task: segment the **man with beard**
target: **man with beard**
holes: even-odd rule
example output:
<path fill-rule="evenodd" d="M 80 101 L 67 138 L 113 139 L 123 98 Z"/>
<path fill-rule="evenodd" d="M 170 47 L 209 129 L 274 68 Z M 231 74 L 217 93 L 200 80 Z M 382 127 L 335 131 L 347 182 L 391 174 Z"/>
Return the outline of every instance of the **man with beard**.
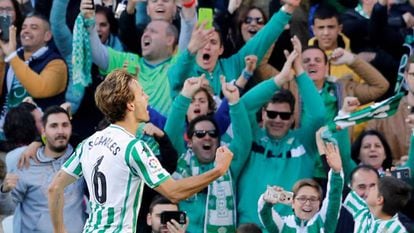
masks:
<path fill-rule="evenodd" d="M 38 162 L 31 161 L 30 168 L 22 170 L 17 170 L 15 174 L 8 173 L 1 187 L 0 200 L 5 200 L 12 205 L 16 205 L 13 226 L 14 232 L 52 232 L 53 230 L 48 207 L 47 190 L 50 183 L 55 174 L 59 171 L 61 166 L 69 157 L 73 150 L 72 146 L 68 142 L 71 135 L 72 128 L 69 115 L 64 109 L 58 106 L 52 106 L 46 110 L 42 118 L 43 124 L 43 129 L 42 136 L 45 140 L 45 145 L 39 148 L 36 155 Z M 67 187 L 65 191 L 65 201 L 64 205 L 65 217 L 64 221 L 72 227 L 66 232 L 81 232 L 86 219 L 84 215 L 84 208 L 82 204 L 83 196 L 83 183 L 81 180 Z"/>

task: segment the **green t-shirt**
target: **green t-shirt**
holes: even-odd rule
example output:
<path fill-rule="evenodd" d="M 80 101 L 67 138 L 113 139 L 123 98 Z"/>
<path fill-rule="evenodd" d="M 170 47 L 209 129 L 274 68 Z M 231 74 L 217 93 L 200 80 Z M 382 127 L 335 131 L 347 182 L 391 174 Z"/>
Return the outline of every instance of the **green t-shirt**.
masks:
<path fill-rule="evenodd" d="M 127 71 L 135 74 L 137 66 L 139 69 L 138 80 L 146 94 L 149 96 L 149 105 L 165 116 L 167 116 L 172 102 L 170 95 L 170 85 L 167 78 L 167 71 L 169 68 L 171 63 L 175 60 L 175 56 L 155 66 L 146 63 L 144 59 L 136 54 L 121 52 L 108 48 L 108 53 L 109 59 L 108 68 L 100 71 L 106 74 L 117 68 L 122 68 L 124 63 L 128 62 Z"/>

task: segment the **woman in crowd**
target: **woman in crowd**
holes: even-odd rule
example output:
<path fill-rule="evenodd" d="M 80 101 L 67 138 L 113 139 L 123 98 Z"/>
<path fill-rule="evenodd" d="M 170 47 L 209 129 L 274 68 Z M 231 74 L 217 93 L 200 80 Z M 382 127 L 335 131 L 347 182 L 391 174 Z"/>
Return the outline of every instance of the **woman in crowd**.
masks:
<path fill-rule="evenodd" d="M 351 156 L 353 160 L 356 164 L 362 164 L 369 165 L 373 167 L 378 170 L 381 175 L 385 170 L 391 168 L 392 164 L 392 157 L 390 147 L 388 143 L 380 132 L 376 130 L 366 130 L 361 133 L 352 145 L 351 152 Z"/>

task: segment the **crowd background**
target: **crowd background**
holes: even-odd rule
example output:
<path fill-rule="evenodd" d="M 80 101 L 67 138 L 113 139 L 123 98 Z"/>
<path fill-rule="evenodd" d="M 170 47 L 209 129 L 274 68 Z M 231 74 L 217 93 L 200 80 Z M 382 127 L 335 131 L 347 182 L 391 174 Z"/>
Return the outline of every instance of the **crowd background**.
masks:
<path fill-rule="evenodd" d="M 9 38 L 0 42 L 0 106 L 1 141 L 0 180 L 17 167 L 17 159 L 6 169 L 7 152 L 28 157 L 44 142 L 42 130 L 41 116 L 48 106 L 62 105 L 70 111 L 72 128 L 71 145 L 75 148 L 78 143 L 108 124 L 96 106 L 94 98 L 95 89 L 108 73 L 116 69 L 124 69 L 136 76 L 149 98 L 150 122 L 142 125 L 136 134 L 151 147 L 169 173 L 182 178 L 195 167 L 188 151 L 194 152 L 198 157 L 209 156 L 220 142 L 229 146 L 238 158 L 231 167 L 232 183 L 236 206 L 230 213 L 237 211 L 237 223 L 259 223 L 257 203 L 267 184 L 281 186 L 290 191 L 296 181 L 303 178 L 315 178 L 326 193 L 329 166 L 318 151 L 315 134 L 320 127 L 331 124 L 336 116 L 400 95 L 393 116 L 363 122 L 348 129 L 337 130 L 326 137 L 336 142 L 341 152 L 345 184 L 349 183 L 351 171 L 358 165 L 366 164 L 375 168 L 382 177 L 391 168 L 414 167 L 414 159 L 409 153 L 412 130 L 406 123 L 414 105 L 414 71 L 409 70 L 414 40 L 414 0 L 302 0 L 298 6 L 292 7 L 294 1 L 264 0 L 95 0 L 95 9 L 89 10 L 89 0 L 0 0 L 0 18 L 8 18 L 13 26 L 10 30 L 1 26 L 1 35 L 9 34 Z M 179 208 L 187 210 L 192 209 L 188 231 L 198 232 L 196 225 L 204 225 L 205 201 L 212 197 L 205 192 L 180 203 Z M 210 115 L 215 121 L 214 132 L 194 137 L 196 123 L 192 121 L 201 115 Z M 142 202 L 139 225 L 145 225 L 148 208 L 154 195 L 148 188 Z M 412 199 L 402 211 L 407 229 L 413 230 L 414 214 L 411 210 L 414 204 Z M 198 22 L 199 8 L 213 9 L 212 29 L 207 28 L 207 22 Z M 227 82 L 237 87 L 237 98 L 234 92 L 222 91 Z M 209 169 L 210 158 L 198 165 L 197 169 Z M 276 97 L 272 95 L 281 89 L 292 91 Z M 295 157 L 299 160 L 285 162 L 276 159 Z M 281 213 L 287 213 L 288 207 L 284 206 L 276 209 Z M 203 79 L 197 90 L 194 77 Z M 193 141 L 207 137 L 220 141 Z M 0 214 L 11 214 L 5 210 L 0 208 Z M 138 232 L 147 232 L 148 228 L 142 227 Z"/>

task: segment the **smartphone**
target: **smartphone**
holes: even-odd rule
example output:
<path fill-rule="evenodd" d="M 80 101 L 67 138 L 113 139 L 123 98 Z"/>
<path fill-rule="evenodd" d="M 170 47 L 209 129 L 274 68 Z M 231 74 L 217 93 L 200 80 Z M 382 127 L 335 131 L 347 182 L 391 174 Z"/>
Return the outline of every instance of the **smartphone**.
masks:
<path fill-rule="evenodd" d="M 180 224 L 186 224 L 186 213 L 182 211 L 163 211 L 160 216 L 162 225 L 163 224 L 165 224 L 168 222 L 173 219 L 177 221 Z"/>
<path fill-rule="evenodd" d="M 9 41 L 9 28 L 11 25 L 11 19 L 10 15 L 0 15 L 0 27 L 1 31 L 0 38 L 1 40 L 6 42 Z"/>
<path fill-rule="evenodd" d="M 291 205 L 293 198 L 293 192 L 285 191 L 278 191 L 273 188 L 275 187 L 269 186 L 268 185 L 267 189 L 270 190 L 271 195 L 274 200 L 278 200 L 279 203 L 282 203 L 287 205 Z"/>
<path fill-rule="evenodd" d="M 198 11 L 198 23 L 200 24 L 204 22 L 207 22 L 205 29 L 211 29 L 213 26 L 213 9 L 209 8 L 199 8 Z"/>
<path fill-rule="evenodd" d="M 391 171 L 391 175 L 399 179 L 405 180 L 409 180 L 411 178 L 410 169 L 408 168 L 398 168 L 393 171 Z"/>

